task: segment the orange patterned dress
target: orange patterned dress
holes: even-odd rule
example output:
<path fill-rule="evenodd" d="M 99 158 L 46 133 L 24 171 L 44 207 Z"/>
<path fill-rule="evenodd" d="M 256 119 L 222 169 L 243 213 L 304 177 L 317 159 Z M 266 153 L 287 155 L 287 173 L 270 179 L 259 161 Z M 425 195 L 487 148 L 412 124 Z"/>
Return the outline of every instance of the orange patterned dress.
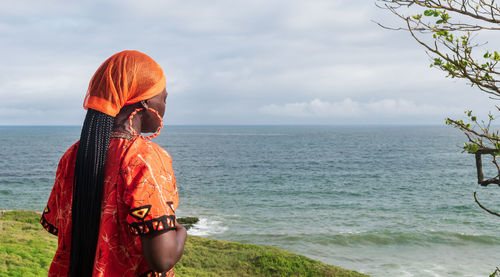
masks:
<path fill-rule="evenodd" d="M 178 193 L 170 155 L 166 151 L 156 144 L 138 137 L 128 138 L 112 137 L 107 156 L 99 235 L 94 263 L 93 276 L 174 276 L 174 270 L 162 273 L 157 273 L 150 269 L 142 254 L 140 235 L 175 229 L 175 211 L 178 205 Z M 67 276 L 69 270 L 71 239 L 71 222 L 72 192 L 74 169 L 78 145 L 78 141 L 66 151 L 59 163 L 53 188 L 46 207 L 41 218 L 41 223 L 48 232 L 58 236 L 58 247 L 49 270 L 49 276 Z"/>

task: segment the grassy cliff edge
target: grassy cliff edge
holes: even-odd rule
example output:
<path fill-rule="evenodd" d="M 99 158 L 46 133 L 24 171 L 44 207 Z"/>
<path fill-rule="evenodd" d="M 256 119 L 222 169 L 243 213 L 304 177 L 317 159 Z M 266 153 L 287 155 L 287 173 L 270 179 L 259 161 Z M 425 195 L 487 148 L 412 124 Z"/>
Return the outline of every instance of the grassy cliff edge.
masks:
<path fill-rule="evenodd" d="M 188 276 L 347 276 L 352 277 L 367 276 L 356 272 L 325 264 L 300 255 L 273 247 L 222 241 L 193 236 L 188 236 L 183 257 L 176 266 L 175 272 L 177 277 Z M 43 230 L 39 222 L 40 215 L 31 211 L 11 211 L 0 213 L 0 276 L 46 276 L 51 261 L 57 245 L 57 238 Z"/>

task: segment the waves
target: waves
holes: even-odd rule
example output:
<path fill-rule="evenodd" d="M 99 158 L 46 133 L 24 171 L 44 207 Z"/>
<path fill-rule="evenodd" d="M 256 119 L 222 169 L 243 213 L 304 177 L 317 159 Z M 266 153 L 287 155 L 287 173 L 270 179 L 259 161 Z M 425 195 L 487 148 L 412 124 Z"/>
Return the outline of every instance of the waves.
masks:
<path fill-rule="evenodd" d="M 328 262 L 355 269 L 362 267 L 373 276 L 404 276 L 403 271 L 421 272 L 413 276 L 430 276 L 422 271 L 437 263 L 445 269 L 434 270 L 445 276 L 450 272 L 458 271 L 451 276 L 478 276 L 467 273 L 484 267 L 487 271 L 498 264 L 498 250 L 500 246 L 498 219 L 487 214 L 474 204 L 472 192 L 478 190 L 485 205 L 498 211 L 499 189 L 476 188 L 475 182 L 474 159 L 460 152 L 456 145 L 463 141 L 462 135 L 454 129 L 427 127 L 379 127 L 375 128 L 355 127 L 223 127 L 170 127 L 155 141 L 172 154 L 180 197 L 179 216 L 195 216 L 201 219 L 188 233 L 219 239 L 277 246 Z M 42 210 L 52 187 L 55 169 L 62 153 L 78 139 L 80 128 L 9 128 L 1 133 L 3 150 L 0 154 L 0 208 Z M 469 265 L 470 269 L 457 268 L 457 264 Z"/>
<path fill-rule="evenodd" d="M 198 223 L 197 223 L 187 232 L 191 235 L 202 236 L 208 236 L 223 233 L 228 229 L 227 227 L 222 225 L 222 222 L 218 220 L 214 220 L 207 218 L 200 218 Z"/>
<path fill-rule="evenodd" d="M 440 231 L 405 232 L 381 231 L 377 232 L 349 233 L 339 234 L 306 234 L 298 236 L 290 236 L 289 240 L 304 240 L 314 244 L 329 245 L 352 246 L 363 246 L 370 245 L 374 246 L 381 245 L 410 245 L 427 246 L 439 244 L 446 245 L 458 245 L 481 244 L 487 245 L 496 244 L 500 244 L 500 236 L 482 235 L 469 234 L 452 232 Z"/>
<path fill-rule="evenodd" d="M 438 231 L 406 232 L 378 231 L 374 232 L 348 233 L 329 234 L 325 233 L 307 234 L 287 234 L 283 233 L 275 234 L 247 234 L 233 238 L 237 240 L 262 242 L 270 240 L 279 241 L 279 244 L 285 244 L 288 242 L 299 242 L 311 245 L 354 247 L 400 246 L 432 246 L 443 245 L 447 246 L 488 245 L 500 245 L 500 236 L 459 233 L 454 232 Z"/>

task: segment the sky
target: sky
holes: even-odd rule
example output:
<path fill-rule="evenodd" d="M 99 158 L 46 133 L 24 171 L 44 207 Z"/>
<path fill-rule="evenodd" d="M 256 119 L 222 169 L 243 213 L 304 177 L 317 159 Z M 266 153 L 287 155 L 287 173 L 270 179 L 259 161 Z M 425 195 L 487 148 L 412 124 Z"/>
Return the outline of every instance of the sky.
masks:
<path fill-rule="evenodd" d="M 447 79 L 443 72 L 429 67 L 430 61 L 426 53 L 406 32 L 384 30 L 372 21 L 376 21 L 392 26 L 400 25 L 396 18 L 385 10 L 378 9 L 372 0 L 325 0 L 305 1 L 299 0 L 205 1 L 201 0 L 181 1 L 172 0 L 118 1 L 27 1 L 1 1 L 0 11 L 0 125 L 81 125 L 85 115 L 82 104 L 90 78 L 102 62 L 115 53 L 127 49 L 139 50 L 149 55 L 163 67 L 166 75 L 168 96 L 165 119 L 166 125 L 250 125 L 273 124 L 322 124 L 335 125 L 358 124 L 428 124 L 443 125 L 446 117 L 462 118 L 464 109 L 472 109 L 481 115 L 493 109 L 498 102 L 460 80 Z"/>

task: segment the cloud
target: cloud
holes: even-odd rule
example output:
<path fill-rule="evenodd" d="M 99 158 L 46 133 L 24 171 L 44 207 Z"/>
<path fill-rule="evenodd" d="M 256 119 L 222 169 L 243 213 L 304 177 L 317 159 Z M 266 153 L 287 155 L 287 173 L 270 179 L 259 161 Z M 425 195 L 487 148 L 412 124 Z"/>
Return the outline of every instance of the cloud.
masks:
<path fill-rule="evenodd" d="M 357 102 L 352 101 L 352 100 L 348 98 L 340 102 L 325 102 L 318 99 L 315 99 L 309 102 L 288 103 L 283 105 L 278 105 L 272 104 L 261 107 L 260 112 L 267 114 L 285 116 L 310 117 L 346 117 L 359 116 L 361 113 L 361 105 Z"/>
<path fill-rule="evenodd" d="M 164 67 L 167 77 L 167 89 L 169 93 L 167 116 L 170 124 L 230 124 L 289 123 L 285 117 L 276 122 L 277 111 L 292 110 L 300 114 L 304 124 L 316 123 L 315 118 L 348 115 L 368 122 L 376 113 L 388 114 L 387 110 L 400 110 L 401 122 L 405 122 L 405 117 L 419 117 L 418 109 L 424 108 L 432 111 L 432 107 L 484 107 L 492 102 L 485 96 L 477 94 L 463 83 L 446 80 L 443 73 L 429 68 L 429 61 L 423 49 L 405 32 L 392 32 L 379 27 L 370 20 L 400 23 L 383 11 L 376 8 L 372 1 L 328 0 L 309 1 L 295 0 L 263 1 L 238 1 L 222 0 L 206 1 L 156 0 L 134 1 L 130 0 L 76 1 L 49 0 L 44 2 L 29 0 L 25 1 L 5 1 L 0 8 L 0 35 L 3 40 L 0 53 L 0 108 L 3 112 L 0 124 L 11 124 L 15 122 L 57 124 L 61 118 L 75 119 L 74 124 L 81 124 L 81 103 L 89 81 L 94 72 L 107 57 L 123 49 L 137 49 L 150 55 Z M 37 120 L 11 108 L 21 111 L 51 111 L 37 114 Z M 383 107 L 381 112 L 369 103 Z M 382 103 L 380 99 L 394 99 Z"/>
<path fill-rule="evenodd" d="M 436 106 L 425 104 L 417 104 L 411 101 L 400 99 L 386 99 L 370 102 L 363 102 L 353 101 L 350 97 L 338 102 L 331 102 L 323 101 L 319 99 L 315 99 L 309 102 L 304 102 L 290 103 L 279 105 L 274 104 L 266 105 L 260 108 L 261 113 L 275 116 L 323 118 L 327 117 L 336 118 L 358 118 L 367 116 L 384 117 L 416 116 L 418 117 L 443 116 L 460 113 L 463 110 L 452 107 Z"/>

